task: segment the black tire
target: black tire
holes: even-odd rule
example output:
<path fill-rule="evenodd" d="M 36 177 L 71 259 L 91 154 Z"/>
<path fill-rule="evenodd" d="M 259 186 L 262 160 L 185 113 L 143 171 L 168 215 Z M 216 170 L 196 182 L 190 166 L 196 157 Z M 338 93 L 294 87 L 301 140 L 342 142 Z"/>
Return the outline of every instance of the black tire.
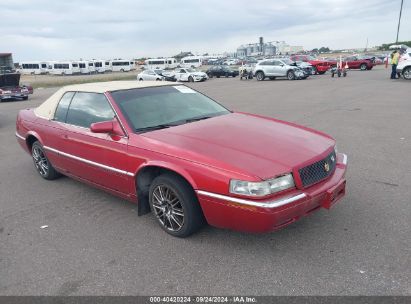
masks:
<path fill-rule="evenodd" d="M 24 100 L 28 100 L 28 96 L 25 96 L 21 99 Z"/>
<path fill-rule="evenodd" d="M 295 80 L 295 75 L 294 71 L 291 70 L 287 72 L 287 79 L 290 80 Z"/>
<path fill-rule="evenodd" d="M 149 197 L 150 207 L 159 224 L 162 229 L 171 235 L 183 238 L 188 236 L 194 233 L 204 226 L 205 220 L 199 203 L 195 193 L 191 186 L 182 178 L 173 174 L 166 173 L 155 178 L 150 186 L 149 193 Z"/>
<path fill-rule="evenodd" d="M 218 78 L 220 78 L 220 75 L 215 76 Z"/>
<path fill-rule="evenodd" d="M 161 81 L 161 79 L 159 78 L 157 78 L 156 81 Z"/>
<path fill-rule="evenodd" d="M 143 78 L 140 78 L 139 81 L 143 81 Z"/>
<path fill-rule="evenodd" d="M 209 78 L 213 78 L 213 74 L 211 73 L 209 73 L 208 76 Z"/>
<path fill-rule="evenodd" d="M 360 65 L 360 70 L 364 71 L 367 70 L 367 65 L 364 63 Z"/>
<path fill-rule="evenodd" d="M 189 76 L 188 81 L 189 82 L 194 82 L 194 80 L 192 76 Z"/>
<path fill-rule="evenodd" d="M 325 74 L 325 71 L 319 71 L 317 72 L 320 76 L 321 75 Z"/>
<path fill-rule="evenodd" d="M 407 80 L 411 80 L 411 66 L 407 66 L 409 67 L 404 68 L 402 72 L 402 74 L 403 78 Z"/>
<path fill-rule="evenodd" d="M 61 176 L 61 174 L 55 170 L 51 163 L 48 159 L 41 144 L 37 141 L 35 141 L 32 146 L 32 156 L 35 167 L 40 176 L 47 180 L 53 180 Z"/>
<path fill-rule="evenodd" d="M 257 81 L 263 81 L 265 78 L 265 76 L 263 72 L 262 71 L 258 71 L 256 74 L 256 77 Z"/>
<path fill-rule="evenodd" d="M 315 75 L 313 74 L 318 74 L 318 71 L 316 67 L 314 67 L 316 66 L 312 67 L 312 74 Z"/>

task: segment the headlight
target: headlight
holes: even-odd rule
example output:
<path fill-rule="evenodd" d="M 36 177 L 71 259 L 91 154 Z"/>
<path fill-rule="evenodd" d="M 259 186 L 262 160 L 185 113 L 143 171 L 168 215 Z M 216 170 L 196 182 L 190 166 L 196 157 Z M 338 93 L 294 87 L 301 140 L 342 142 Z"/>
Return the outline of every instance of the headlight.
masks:
<path fill-rule="evenodd" d="M 254 196 L 263 196 L 278 192 L 287 189 L 291 188 L 295 186 L 294 181 L 292 174 L 288 174 L 272 179 L 261 182 L 252 182 L 236 180 L 230 180 L 230 193 L 243 195 Z"/>

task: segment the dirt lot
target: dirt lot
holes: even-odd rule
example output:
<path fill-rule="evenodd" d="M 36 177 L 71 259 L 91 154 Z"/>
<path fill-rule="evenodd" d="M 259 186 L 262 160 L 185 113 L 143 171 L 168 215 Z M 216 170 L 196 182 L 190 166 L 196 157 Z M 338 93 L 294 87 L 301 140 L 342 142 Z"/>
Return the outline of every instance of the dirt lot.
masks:
<path fill-rule="evenodd" d="M 336 138 L 339 150 L 348 154 L 347 196 L 329 211 L 321 210 L 279 231 L 260 235 L 247 234 L 207 227 L 186 240 L 174 238 L 161 231 L 152 215 L 137 217 L 135 205 L 68 178 L 62 178 L 51 182 L 42 179 L 35 170 L 30 156 L 22 151 L 15 138 L 15 118 L 19 109 L 39 105 L 58 88 L 38 89 L 28 101 L 6 102 L 0 104 L 0 260 L 0 295 L 230 295 L 234 294 L 259 295 L 410 295 L 411 201 L 411 109 L 410 94 L 411 82 L 389 79 L 389 71 L 380 67 L 369 71 L 350 71 L 347 78 L 331 78 L 328 74 L 299 81 L 278 80 L 262 82 L 220 78 L 189 85 L 218 100 L 231 109 L 265 115 L 291 121 L 324 131 Z"/>

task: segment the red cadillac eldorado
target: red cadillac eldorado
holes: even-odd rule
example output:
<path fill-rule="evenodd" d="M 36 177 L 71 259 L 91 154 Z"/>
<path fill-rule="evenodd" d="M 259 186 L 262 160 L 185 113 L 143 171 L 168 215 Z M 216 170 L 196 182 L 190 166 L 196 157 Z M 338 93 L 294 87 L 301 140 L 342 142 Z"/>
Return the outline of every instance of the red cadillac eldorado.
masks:
<path fill-rule="evenodd" d="M 63 174 L 97 187 L 138 204 L 138 215 L 153 212 L 163 230 L 174 236 L 185 237 L 197 231 L 206 223 L 212 226 L 250 232 L 265 232 L 279 229 L 320 208 L 328 209 L 344 196 L 346 184 L 345 175 L 347 164 L 347 155 L 337 152 L 335 140 L 324 133 L 276 119 L 245 113 L 232 112 L 208 97 L 179 83 L 121 81 L 64 86 L 37 108 L 21 110 L 18 115 L 16 125 L 16 135 L 19 145 L 32 156 L 36 170 L 43 179 L 52 180 Z"/>

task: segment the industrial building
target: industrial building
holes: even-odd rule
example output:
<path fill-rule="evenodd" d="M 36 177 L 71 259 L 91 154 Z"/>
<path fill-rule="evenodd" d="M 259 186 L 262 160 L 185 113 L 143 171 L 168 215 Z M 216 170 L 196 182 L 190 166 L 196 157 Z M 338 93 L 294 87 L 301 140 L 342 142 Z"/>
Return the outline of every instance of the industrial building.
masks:
<path fill-rule="evenodd" d="M 263 37 L 260 37 L 258 43 L 243 44 L 237 48 L 237 58 L 241 58 L 249 56 L 269 56 L 290 54 L 297 53 L 303 51 L 303 46 L 292 46 L 285 43 L 285 41 L 276 41 L 264 42 Z"/>

